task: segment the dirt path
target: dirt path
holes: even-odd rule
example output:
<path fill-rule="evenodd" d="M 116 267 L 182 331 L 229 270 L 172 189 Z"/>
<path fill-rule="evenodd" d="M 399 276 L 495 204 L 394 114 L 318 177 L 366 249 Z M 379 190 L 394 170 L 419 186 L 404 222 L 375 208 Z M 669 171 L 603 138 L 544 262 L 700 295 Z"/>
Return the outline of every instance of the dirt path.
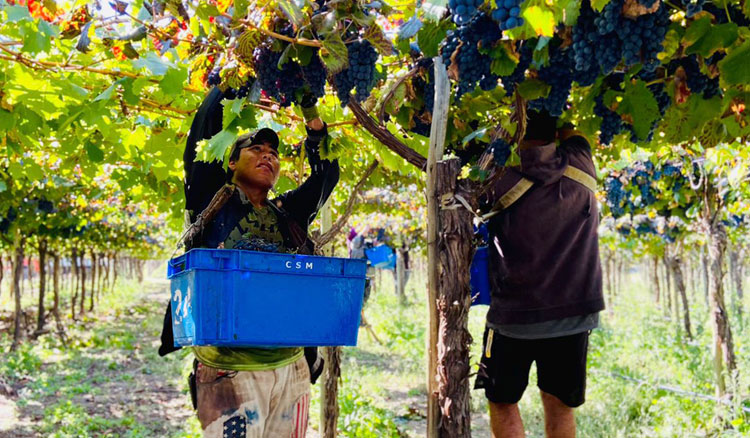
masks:
<path fill-rule="evenodd" d="M 0 397 L 0 438 L 47 437 L 49 433 L 63 430 L 73 435 L 118 437 L 123 436 L 155 437 L 182 436 L 192 414 L 182 377 L 185 360 L 178 352 L 162 359 L 156 354 L 163 304 L 168 298 L 167 283 L 156 281 L 144 282 L 144 289 L 136 303 L 120 311 L 105 311 L 71 329 L 69 333 L 74 341 L 71 348 L 47 355 L 46 349 L 39 371 L 19 379 L 8 376 L 17 395 Z"/>

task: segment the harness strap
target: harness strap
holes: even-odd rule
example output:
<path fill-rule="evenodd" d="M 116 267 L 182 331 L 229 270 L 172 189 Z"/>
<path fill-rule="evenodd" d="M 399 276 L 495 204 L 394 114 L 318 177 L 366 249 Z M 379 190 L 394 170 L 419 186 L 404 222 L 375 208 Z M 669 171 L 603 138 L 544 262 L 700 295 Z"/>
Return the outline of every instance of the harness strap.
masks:
<path fill-rule="evenodd" d="M 582 170 L 568 164 L 563 174 L 566 177 L 579 183 L 583 185 L 591 191 L 595 193 L 597 190 L 597 184 L 596 179 L 589 174 Z"/>
<path fill-rule="evenodd" d="M 534 182 L 524 177 L 520 177 L 522 178 L 497 201 L 490 212 L 484 216 L 488 218 L 495 215 L 501 211 L 508 208 L 533 187 Z M 579 183 L 591 191 L 595 193 L 597 189 L 597 184 L 596 179 L 584 171 L 569 164 L 563 172 L 563 176 Z"/>

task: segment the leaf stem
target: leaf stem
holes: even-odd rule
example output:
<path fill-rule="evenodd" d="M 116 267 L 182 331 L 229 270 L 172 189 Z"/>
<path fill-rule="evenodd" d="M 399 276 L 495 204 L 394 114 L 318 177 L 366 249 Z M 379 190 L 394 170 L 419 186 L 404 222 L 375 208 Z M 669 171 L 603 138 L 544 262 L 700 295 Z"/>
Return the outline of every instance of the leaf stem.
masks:
<path fill-rule="evenodd" d="M 268 36 L 284 41 L 296 44 L 313 47 L 322 47 L 321 41 L 302 38 L 289 37 L 261 27 L 249 20 L 244 19 L 240 19 L 239 22 L 245 25 L 253 28 Z M 222 16 L 231 20 L 235 20 L 232 16 L 226 13 L 222 13 Z"/>

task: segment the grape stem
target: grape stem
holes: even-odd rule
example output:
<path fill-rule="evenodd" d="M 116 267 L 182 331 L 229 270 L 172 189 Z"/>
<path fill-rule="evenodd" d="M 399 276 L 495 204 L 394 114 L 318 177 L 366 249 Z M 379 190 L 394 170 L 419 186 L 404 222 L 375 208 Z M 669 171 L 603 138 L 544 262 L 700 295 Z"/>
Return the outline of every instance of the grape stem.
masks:
<path fill-rule="evenodd" d="M 296 44 L 313 47 L 322 47 L 322 43 L 320 41 L 303 38 L 289 37 L 261 27 L 249 20 L 243 19 L 238 19 L 239 22 L 245 25 L 253 28 L 268 36 L 284 41 Z M 226 13 L 222 13 L 222 16 L 229 19 L 234 20 L 232 16 Z"/>
<path fill-rule="evenodd" d="M 396 91 L 405 80 L 413 76 L 418 72 L 420 68 L 419 66 L 416 66 L 409 71 L 409 72 L 402 76 L 393 84 L 381 103 L 378 112 L 378 118 L 380 125 L 383 125 L 386 111 L 386 106 L 393 97 Z"/>
<path fill-rule="evenodd" d="M 662 0 L 663 2 L 674 9 L 679 10 L 684 12 L 685 10 L 685 9 L 674 4 L 667 0 Z"/>

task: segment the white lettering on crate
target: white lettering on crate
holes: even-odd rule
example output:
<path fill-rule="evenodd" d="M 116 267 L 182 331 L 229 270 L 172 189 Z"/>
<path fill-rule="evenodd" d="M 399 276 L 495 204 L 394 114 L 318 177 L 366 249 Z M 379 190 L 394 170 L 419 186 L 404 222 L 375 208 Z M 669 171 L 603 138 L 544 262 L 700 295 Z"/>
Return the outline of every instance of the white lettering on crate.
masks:
<path fill-rule="evenodd" d="M 293 263 L 292 261 L 287 261 L 284 266 L 288 269 L 303 269 L 303 265 L 302 262 L 298 261 Z M 305 262 L 304 269 L 308 270 L 312 270 L 313 268 L 313 262 Z"/>

